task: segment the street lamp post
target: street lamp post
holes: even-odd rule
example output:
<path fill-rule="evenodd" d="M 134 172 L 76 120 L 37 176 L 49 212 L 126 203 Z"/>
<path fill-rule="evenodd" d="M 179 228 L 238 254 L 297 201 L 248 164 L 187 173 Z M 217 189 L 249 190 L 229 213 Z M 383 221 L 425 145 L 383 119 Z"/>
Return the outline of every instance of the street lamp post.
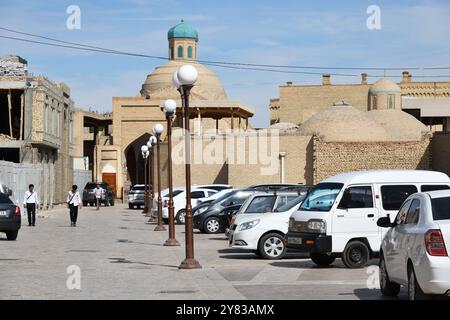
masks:
<path fill-rule="evenodd" d="M 176 102 L 170 99 L 165 101 L 164 106 L 164 111 L 166 116 L 167 124 L 168 155 L 168 179 L 169 195 L 168 206 L 169 228 L 169 237 L 164 244 L 164 246 L 180 246 L 179 242 L 176 240 L 175 235 L 174 211 L 173 200 L 173 190 L 172 167 L 172 140 L 171 142 L 173 116 L 176 109 Z"/>
<path fill-rule="evenodd" d="M 202 267 L 194 257 L 193 220 L 191 201 L 191 190 L 190 153 L 190 135 L 189 96 L 192 88 L 198 77 L 198 73 L 194 66 L 190 65 L 184 65 L 178 69 L 173 77 L 174 85 L 182 92 L 181 97 L 184 103 L 185 145 L 185 163 L 186 185 L 186 205 L 185 228 L 186 256 L 179 266 L 180 269 L 196 269 Z"/>
<path fill-rule="evenodd" d="M 155 132 L 157 143 L 156 141 L 157 151 L 157 167 L 158 189 L 158 197 L 157 201 L 158 217 L 157 225 L 154 230 L 157 231 L 164 231 L 166 230 L 162 223 L 162 209 L 161 188 L 161 182 L 160 161 L 160 139 L 161 133 L 162 133 L 164 128 L 163 128 L 162 124 L 156 123 L 153 129 L 154 134 Z"/>
<path fill-rule="evenodd" d="M 142 147 L 141 145 L 141 153 L 144 160 L 144 167 L 145 175 L 144 173 L 145 186 L 144 197 L 146 197 L 147 193 L 147 188 L 146 186 L 147 182 L 146 169 L 147 165 L 147 161 L 149 154 L 149 149 L 147 145 L 143 145 Z M 145 212 L 145 209 L 144 210 Z"/>
<path fill-rule="evenodd" d="M 148 171 L 148 179 L 149 189 L 147 203 L 148 201 L 148 210 L 146 216 L 147 217 L 149 217 L 149 222 L 153 221 L 152 210 L 153 210 L 154 188 L 154 175 L 153 162 L 154 164 L 153 157 L 153 147 L 156 143 L 156 137 L 154 136 L 150 136 L 149 141 L 148 140 L 147 145 L 149 149 Z"/>

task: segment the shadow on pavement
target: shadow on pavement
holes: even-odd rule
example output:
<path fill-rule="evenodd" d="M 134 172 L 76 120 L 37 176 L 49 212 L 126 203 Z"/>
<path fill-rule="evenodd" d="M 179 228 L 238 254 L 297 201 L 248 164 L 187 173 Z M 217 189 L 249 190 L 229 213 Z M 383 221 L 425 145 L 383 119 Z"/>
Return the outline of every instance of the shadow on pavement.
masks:
<path fill-rule="evenodd" d="M 113 258 L 108 258 L 110 261 L 110 263 L 123 264 L 135 264 L 147 266 L 156 266 L 165 267 L 174 268 L 178 269 L 178 266 L 173 265 L 161 264 L 157 264 L 149 263 L 138 261 L 132 261 L 125 258 L 119 257 L 111 257 Z"/>

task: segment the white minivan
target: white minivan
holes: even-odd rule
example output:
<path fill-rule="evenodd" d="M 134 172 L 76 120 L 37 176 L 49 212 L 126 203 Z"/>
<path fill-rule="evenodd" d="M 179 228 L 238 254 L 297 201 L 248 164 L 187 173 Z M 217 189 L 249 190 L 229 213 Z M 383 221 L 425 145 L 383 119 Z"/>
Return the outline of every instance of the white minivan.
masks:
<path fill-rule="evenodd" d="M 444 173 L 432 171 L 410 170 L 369 170 L 341 174 L 325 179 L 311 190 L 300 206 L 299 210 L 293 213 L 289 221 L 289 230 L 286 236 L 288 249 L 304 252 L 309 252 L 313 262 L 320 266 L 329 266 L 337 257 L 341 257 L 345 266 L 349 268 L 360 268 L 365 266 L 370 258 L 378 255 L 381 242 L 386 230 L 377 226 L 377 220 L 381 217 L 389 216 L 393 221 L 399 209 L 406 198 L 412 194 L 419 192 L 450 189 L 450 178 Z"/>

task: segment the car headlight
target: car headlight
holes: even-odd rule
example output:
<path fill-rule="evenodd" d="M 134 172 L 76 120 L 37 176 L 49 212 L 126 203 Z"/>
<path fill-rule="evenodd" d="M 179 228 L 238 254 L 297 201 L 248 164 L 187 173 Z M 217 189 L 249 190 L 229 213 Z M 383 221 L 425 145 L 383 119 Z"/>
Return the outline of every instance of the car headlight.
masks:
<path fill-rule="evenodd" d="M 260 220 L 259 219 L 255 219 L 257 220 L 254 220 L 243 223 L 239 226 L 239 230 L 241 231 L 250 229 L 257 225 L 258 224 Z"/>
<path fill-rule="evenodd" d="M 203 207 L 202 207 L 196 210 L 195 210 L 193 215 L 195 216 L 200 214 L 206 211 L 208 208 L 207 206 Z"/>
<path fill-rule="evenodd" d="M 318 233 L 326 233 L 326 223 L 324 220 L 318 219 L 312 219 L 307 222 L 307 227 L 310 231 Z"/>

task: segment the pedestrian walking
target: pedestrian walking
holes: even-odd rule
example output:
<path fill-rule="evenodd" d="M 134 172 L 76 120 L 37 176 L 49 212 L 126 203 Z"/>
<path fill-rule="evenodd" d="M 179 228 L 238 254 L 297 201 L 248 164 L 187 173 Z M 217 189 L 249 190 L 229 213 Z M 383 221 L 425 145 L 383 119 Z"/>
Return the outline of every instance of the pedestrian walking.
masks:
<path fill-rule="evenodd" d="M 27 212 L 29 226 L 35 226 L 36 214 L 36 209 L 39 209 L 39 205 L 40 205 L 38 193 L 34 191 L 34 185 L 30 183 L 28 191 L 25 192 L 23 204 L 24 208 L 26 208 Z"/>
<path fill-rule="evenodd" d="M 71 226 L 75 228 L 77 220 L 78 214 L 78 209 L 82 209 L 82 201 L 79 193 L 77 190 L 77 185 L 73 185 L 71 191 L 69 191 L 67 198 L 67 202 L 70 213 Z"/>
<path fill-rule="evenodd" d="M 96 188 L 94 188 L 94 192 L 96 200 L 96 209 L 99 210 L 101 198 L 103 194 L 103 187 L 102 189 L 98 183 L 96 186 Z"/>

